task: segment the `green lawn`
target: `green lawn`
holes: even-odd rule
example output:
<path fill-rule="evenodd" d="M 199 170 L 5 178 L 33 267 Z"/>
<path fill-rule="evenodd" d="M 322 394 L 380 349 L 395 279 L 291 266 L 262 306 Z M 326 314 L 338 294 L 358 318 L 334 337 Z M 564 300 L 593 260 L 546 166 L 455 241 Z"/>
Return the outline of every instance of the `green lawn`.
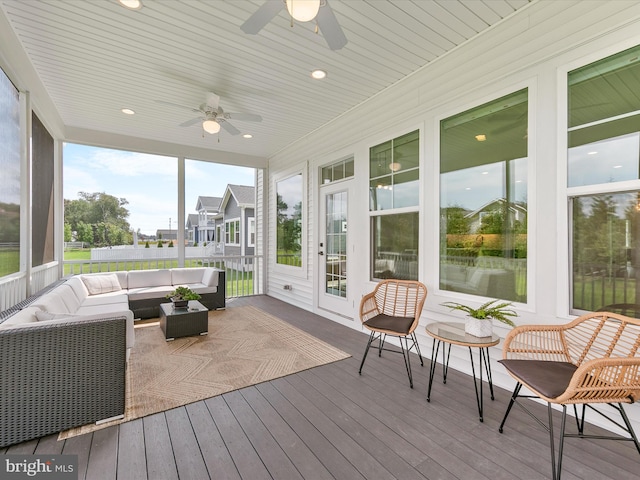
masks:
<path fill-rule="evenodd" d="M 0 277 L 14 273 L 20 271 L 20 254 L 19 250 L 0 250 Z"/>

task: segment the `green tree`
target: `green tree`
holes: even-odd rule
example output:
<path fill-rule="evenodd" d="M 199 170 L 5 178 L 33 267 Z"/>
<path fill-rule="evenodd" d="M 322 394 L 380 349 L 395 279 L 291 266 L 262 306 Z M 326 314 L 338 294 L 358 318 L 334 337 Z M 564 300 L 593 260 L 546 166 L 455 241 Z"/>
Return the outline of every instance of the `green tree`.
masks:
<path fill-rule="evenodd" d="M 465 216 L 466 212 L 461 206 L 453 206 L 445 209 L 444 213 L 446 221 L 446 234 L 470 234 L 470 222 Z"/>
<path fill-rule="evenodd" d="M 91 244 L 93 243 L 93 230 L 92 226 L 81 221 L 76 228 L 77 236 L 77 240 L 83 242 Z"/>
<path fill-rule="evenodd" d="M 79 240 L 96 245 L 107 245 L 128 244 L 132 242 L 131 228 L 128 222 L 129 210 L 125 207 L 129 202 L 123 198 L 118 198 L 103 192 L 88 193 L 79 191 L 79 198 L 74 200 L 64 199 L 64 214 L 65 222 L 69 224 L 72 231 L 79 232 L 83 230 L 83 238 Z M 91 227 L 92 235 L 88 235 L 88 229 L 83 229 L 80 224 L 85 224 Z"/>
<path fill-rule="evenodd" d="M 72 231 L 71 226 L 70 224 L 65 222 L 64 225 L 64 242 L 71 242 L 72 240 Z"/>

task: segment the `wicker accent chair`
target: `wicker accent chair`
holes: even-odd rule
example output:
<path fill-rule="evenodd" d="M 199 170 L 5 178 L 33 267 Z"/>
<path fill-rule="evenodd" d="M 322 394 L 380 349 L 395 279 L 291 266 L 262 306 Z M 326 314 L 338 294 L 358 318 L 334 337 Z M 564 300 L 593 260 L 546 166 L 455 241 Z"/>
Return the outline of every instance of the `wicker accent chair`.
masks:
<path fill-rule="evenodd" d="M 359 374 L 363 373 L 362 369 L 370 347 L 374 341 L 378 340 L 378 354 L 380 357 L 383 350 L 398 353 L 402 353 L 411 388 L 413 388 L 413 384 L 409 352 L 415 348 L 422 366 L 424 364 L 415 333 L 427 294 L 427 289 L 425 285 L 417 281 L 399 280 L 390 279 L 379 282 L 373 291 L 362 298 L 359 311 L 360 318 L 364 327 L 370 331 L 368 342 L 360 365 Z M 384 348 L 385 339 L 387 335 L 395 336 L 399 339 L 401 350 Z"/>
<path fill-rule="evenodd" d="M 512 329 L 504 340 L 502 363 L 517 383 L 499 429 L 500 434 L 513 405 L 517 403 L 542 426 L 549 431 L 553 480 L 560 480 L 564 438 L 571 437 L 633 441 L 640 454 L 640 443 L 621 404 L 626 403 L 633 404 L 640 396 L 640 320 L 609 312 L 594 312 L 582 316 L 565 325 L 524 325 Z M 588 408 L 599 414 L 627 433 L 628 437 L 618 436 L 584 435 L 585 412 Z M 541 421 L 519 402 L 518 398 L 540 398 L 548 403 L 548 425 Z M 555 451 L 552 417 L 552 404 L 562 405 L 562 415 L 557 456 Z M 566 408 L 573 403 L 578 433 L 566 434 Z M 623 425 L 590 404 L 608 404 L 619 412 Z M 535 395 L 519 395 L 523 386 Z M 579 417 L 577 404 L 583 405 Z"/>

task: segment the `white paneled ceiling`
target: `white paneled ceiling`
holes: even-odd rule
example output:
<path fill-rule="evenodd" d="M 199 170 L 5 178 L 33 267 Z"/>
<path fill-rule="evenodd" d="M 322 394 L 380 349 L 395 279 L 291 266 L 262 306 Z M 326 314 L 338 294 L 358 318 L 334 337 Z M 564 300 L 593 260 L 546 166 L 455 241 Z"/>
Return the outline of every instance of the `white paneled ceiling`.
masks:
<path fill-rule="evenodd" d="M 245 34 L 239 27 L 263 4 L 265 0 L 143 0 L 143 8 L 134 12 L 123 7 L 115 0 L 0 0 L 0 5 L 65 126 L 262 157 L 268 157 L 335 118 L 527 5 L 530 0 L 328 0 L 349 42 L 343 49 L 332 51 L 320 34 L 315 34 L 313 22 L 291 24 L 285 8 L 256 35 Z M 186 128 L 178 125 L 198 115 L 189 110 L 157 101 L 198 108 L 210 90 L 220 96 L 220 105 L 228 112 L 251 112 L 263 117 L 262 123 L 233 121 L 238 130 L 254 135 L 250 140 L 221 131 L 219 135 L 204 134 L 199 123 Z M 309 76 L 315 67 L 328 71 L 328 78 L 318 81 Z M 126 106 L 137 113 L 129 117 L 120 112 Z"/>

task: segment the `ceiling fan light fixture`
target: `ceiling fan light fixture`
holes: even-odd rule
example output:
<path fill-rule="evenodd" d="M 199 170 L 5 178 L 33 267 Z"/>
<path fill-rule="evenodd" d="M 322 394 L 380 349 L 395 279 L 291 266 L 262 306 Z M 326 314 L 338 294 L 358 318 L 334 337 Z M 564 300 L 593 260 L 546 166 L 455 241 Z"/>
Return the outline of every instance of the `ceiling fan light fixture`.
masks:
<path fill-rule="evenodd" d="M 396 172 L 399 171 L 402 167 L 400 163 L 398 162 L 393 162 L 389 164 L 389 168 L 392 172 Z"/>
<path fill-rule="evenodd" d="M 212 119 L 207 119 L 202 122 L 202 127 L 204 131 L 210 134 L 214 134 L 219 132 L 221 127 L 220 128 L 220 124 L 216 121 Z"/>
<path fill-rule="evenodd" d="M 318 13 L 320 6 L 320 0 L 286 0 L 286 7 L 291 17 L 296 20 L 302 22 L 307 22 L 313 20 Z"/>
<path fill-rule="evenodd" d="M 319 69 L 316 69 L 311 72 L 311 77 L 315 79 L 323 79 L 327 77 L 327 72 L 323 70 Z"/>
<path fill-rule="evenodd" d="M 119 3 L 126 8 L 133 10 L 137 10 L 141 9 L 143 5 L 141 0 L 118 0 Z"/>

